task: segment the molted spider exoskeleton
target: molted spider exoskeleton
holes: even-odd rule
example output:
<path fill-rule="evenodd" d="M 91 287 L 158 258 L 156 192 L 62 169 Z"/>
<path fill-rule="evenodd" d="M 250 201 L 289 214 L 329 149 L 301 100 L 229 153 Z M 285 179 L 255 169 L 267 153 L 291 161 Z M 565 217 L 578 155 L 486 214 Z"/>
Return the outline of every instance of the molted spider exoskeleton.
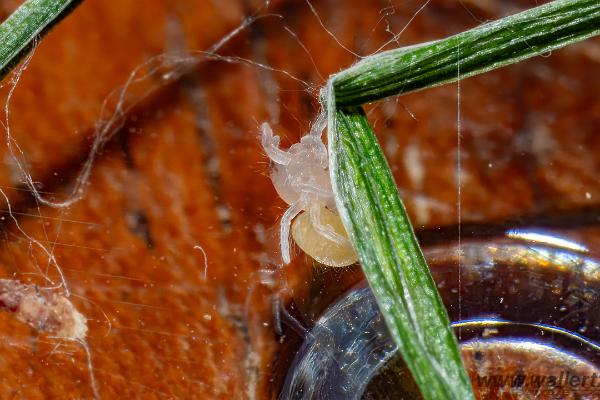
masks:
<path fill-rule="evenodd" d="M 328 168 L 328 158 L 327 149 L 321 138 L 321 134 L 325 127 L 325 120 L 321 116 L 312 128 L 310 133 L 302 137 L 300 142 L 292 145 L 286 152 L 279 147 L 280 136 L 274 135 L 269 124 L 263 123 L 261 127 L 263 148 L 272 162 L 270 174 L 274 187 L 281 198 L 289 205 L 280 222 L 280 245 L 283 260 L 286 264 L 290 262 L 290 247 L 289 242 L 290 228 L 294 240 L 303 251 L 321 263 L 331 266 L 342 266 L 349 265 L 357 261 L 357 257 L 348 238 L 344 227 L 337 213 Z M 306 212 L 294 220 L 302 211 Z"/>

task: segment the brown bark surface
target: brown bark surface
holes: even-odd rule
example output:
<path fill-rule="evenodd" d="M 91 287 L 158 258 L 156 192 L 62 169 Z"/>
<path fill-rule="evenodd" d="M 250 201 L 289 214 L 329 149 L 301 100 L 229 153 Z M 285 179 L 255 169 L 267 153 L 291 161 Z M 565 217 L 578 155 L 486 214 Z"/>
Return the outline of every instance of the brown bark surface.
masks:
<path fill-rule="evenodd" d="M 39 205 L 28 195 L 18 169 L 3 145 L 0 149 L 0 187 L 8 194 L 20 230 L 4 211 L 0 260 L 0 277 L 49 287 L 44 275 L 59 283 L 59 276 L 38 243 L 53 251 L 72 292 L 70 299 L 88 320 L 88 338 L 95 375 L 102 398 L 187 399 L 273 398 L 278 390 L 275 378 L 285 366 L 274 330 L 272 295 L 304 301 L 310 294 L 311 263 L 299 254 L 283 273 L 269 273 L 278 242 L 273 229 L 285 207 L 269 182 L 267 161 L 258 142 L 258 123 L 270 121 L 286 146 L 297 141 L 315 115 L 317 95 L 279 69 L 319 89 L 324 78 L 357 60 L 337 42 L 363 56 L 372 53 L 391 38 L 389 31 L 399 32 L 410 22 L 398 41 L 405 45 L 443 37 L 534 5 L 535 1 L 433 1 L 411 20 L 422 4 L 409 2 L 367 1 L 313 1 L 319 16 L 337 41 L 321 25 L 304 1 L 280 1 L 257 13 L 282 15 L 263 17 L 232 39 L 222 52 L 274 67 L 275 71 L 214 60 L 199 64 L 190 74 L 152 93 L 132 111 L 96 160 L 84 198 L 64 210 Z M 461 82 L 461 213 L 464 224 L 502 223 L 540 215 L 586 221 L 597 218 L 600 202 L 600 107 L 599 42 L 594 40 L 513 66 Z M 124 83 L 132 70 L 153 55 L 206 49 L 238 25 L 243 17 L 259 10 L 261 2 L 169 0 L 123 1 L 87 0 L 42 40 L 16 89 L 10 109 L 10 127 L 44 196 L 64 199 L 88 153 L 104 98 Z M 457 223 L 457 85 L 449 85 L 367 107 L 416 227 L 431 236 L 434 228 Z M 77 345 L 32 330 L 9 313 L 1 313 L 0 398 L 92 398 L 85 352 Z M 160 85 L 160 76 L 152 76 L 132 86 L 126 105 Z M 12 0 L 1 2 L 5 16 L 16 6 Z M 207 276 L 204 280 L 204 257 L 197 244 L 207 253 Z M 584 235 L 593 243 L 596 230 Z"/>

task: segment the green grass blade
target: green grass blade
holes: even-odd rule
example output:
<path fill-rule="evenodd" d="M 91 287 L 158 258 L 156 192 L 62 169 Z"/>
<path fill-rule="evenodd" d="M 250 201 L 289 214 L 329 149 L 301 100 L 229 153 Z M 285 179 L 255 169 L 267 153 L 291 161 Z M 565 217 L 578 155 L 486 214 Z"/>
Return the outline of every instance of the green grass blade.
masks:
<path fill-rule="evenodd" d="M 81 0 L 29 0 L 24 3 L 0 25 L 0 80 L 15 66 L 30 47 L 35 39 L 41 36 L 46 32 L 57 22 L 70 12 Z"/>
<path fill-rule="evenodd" d="M 360 108 L 335 110 L 336 129 L 330 129 L 328 138 L 333 187 L 339 212 L 360 258 L 360 262 L 389 328 L 425 399 L 443 399 L 466 400 L 474 398 L 469 379 L 463 365 L 456 339 L 449 325 L 447 313 L 418 244 L 390 170 L 368 121 Z"/>
<path fill-rule="evenodd" d="M 396 95 L 448 83 L 457 80 L 459 67 L 461 79 L 514 63 L 567 45 L 600 34 L 600 0 L 563 0 L 552 2 L 494 22 L 482 25 L 476 28 L 442 40 L 408 48 L 401 48 L 381 53 L 365 59 L 348 69 L 336 75 L 333 83 L 338 107 L 356 106 L 392 95 Z"/>
<path fill-rule="evenodd" d="M 539 55 L 600 33 L 600 2 L 596 0 L 560 0 L 476 28 L 443 40 L 389 51 L 372 56 L 333 76 L 323 94 L 328 114 L 328 140 L 330 160 L 330 172 L 338 210 L 358 254 L 365 274 L 392 335 L 425 400 L 442 399 L 462 400 L 475 398 L 462 362 L 458 345 L 448 323 L 448 316 L 415 237 L 389 168 L 368 121 L 359 106 L 366 102 L 439 85 L 481 73 Z"/>

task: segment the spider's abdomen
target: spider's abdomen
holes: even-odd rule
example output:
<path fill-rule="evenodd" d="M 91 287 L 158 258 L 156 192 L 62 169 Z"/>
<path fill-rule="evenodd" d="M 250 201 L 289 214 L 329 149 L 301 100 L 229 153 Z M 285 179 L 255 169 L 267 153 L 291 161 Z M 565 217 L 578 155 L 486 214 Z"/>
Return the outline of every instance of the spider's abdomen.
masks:
<path fill-rule="evenodd" d="M 322 207 L 319 214 L 321 224 L 328 227 L 337 234 L 346 239 L 343 243 L 338 243 L 320 234 L 314 227 L 310 218 L 309 213 L 303 213 L 296 218 L 292 224 L 292 236 L 297 245 L 308 255 L 320 263 L 330 266 L 336 267 L 347 266 L 353 264 L 358 261 L 358 257 L 351 244 L 347 239 L 347 234 L 345 229 L 339 216 L 325 207 Z"/>

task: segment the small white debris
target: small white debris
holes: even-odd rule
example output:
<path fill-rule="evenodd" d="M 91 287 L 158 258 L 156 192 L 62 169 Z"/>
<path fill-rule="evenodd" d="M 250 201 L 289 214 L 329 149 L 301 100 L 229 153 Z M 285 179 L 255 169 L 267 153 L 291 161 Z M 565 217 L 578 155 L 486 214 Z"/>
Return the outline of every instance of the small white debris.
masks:
<path fill-rule="evenodd" d="M 81 341 L 85 340 L 88 329 L 86 319 L 73 305 L 68 298 L 54 290 L 46 290 L 34 285 L 27 285 L 15 280 L 0 279 L 0 307 L 8 312 L 13 313 L 16 319 L 28 325 L 38 331 L 52 334 L 53 336 Z"/>
<path fill-rule="evenodd" d="M 485 328 L 483 332 L 482 333 L 482 337 L 486 338 L 499 333 L 498 329 L 494 328 Z"/>
<path fill-rule="evenodd" d="M 405 148 L 404 153 L 404 165 L 407 173 L 411 181 L 416 189 L 420 189 L 423 185 L 425 177 L 425 170 L 422 161 L 420 147 L 414 144 L 411 144 Z"/>

